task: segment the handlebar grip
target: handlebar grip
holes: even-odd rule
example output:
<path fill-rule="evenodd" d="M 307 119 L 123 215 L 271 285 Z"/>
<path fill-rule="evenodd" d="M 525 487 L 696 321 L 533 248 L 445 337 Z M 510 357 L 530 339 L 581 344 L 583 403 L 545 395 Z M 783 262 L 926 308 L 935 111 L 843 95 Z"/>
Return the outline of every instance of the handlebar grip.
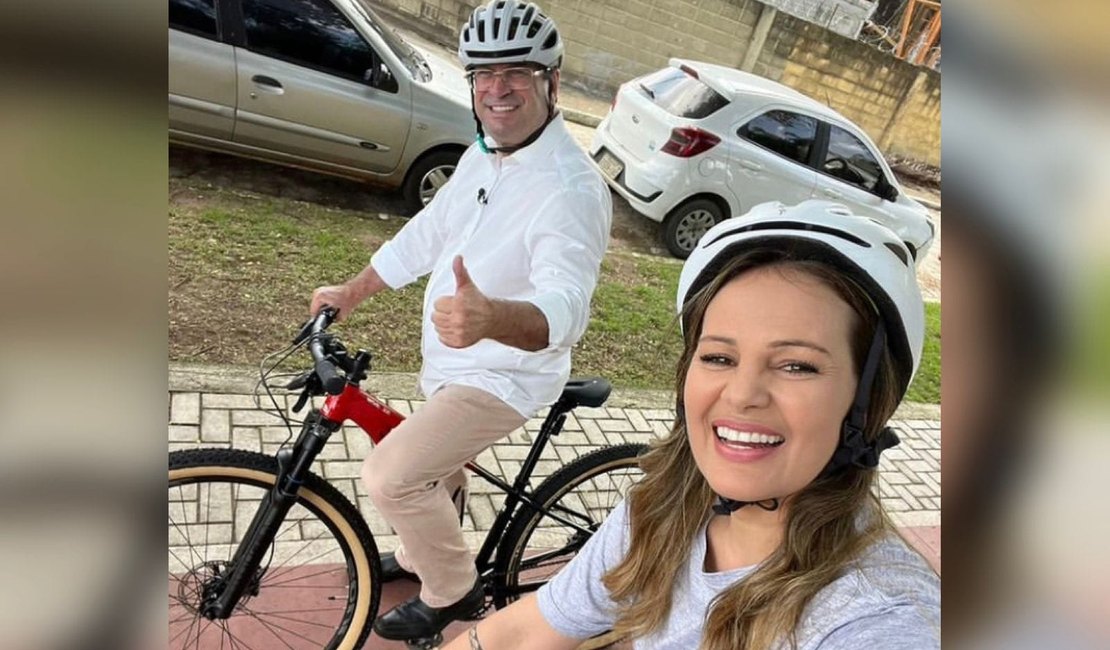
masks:
<path fill-rule="evenodd" d="M 342 393 L 346 384 L 346 379 L 338 374 L 333 363 L 327 359 L 322 344 L 318 338 L 313 338 L 308 345 L 314 361 L 314 369 L 324 388 L 328 394 L 335 395 Z M 314 337 L 328 328 L 338 315 L 338 310 L 331 307 L 324 307 L 312 321 L 311 332 Z"/>
<path fill-rule="evenodd" d="M 315 360 L 315 371 L 319 377 L 326 392 L 331 395 L 337 395 L 343 392 L 346 384 L 346 379 L 337 373 L 333 364 L 326 359 L 320 359 Z"/>

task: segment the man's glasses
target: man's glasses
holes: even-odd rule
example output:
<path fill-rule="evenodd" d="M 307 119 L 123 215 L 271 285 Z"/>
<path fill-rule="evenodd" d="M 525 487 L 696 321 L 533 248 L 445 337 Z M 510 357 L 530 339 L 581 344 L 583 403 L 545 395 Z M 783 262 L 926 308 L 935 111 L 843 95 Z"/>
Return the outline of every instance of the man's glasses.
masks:
<path fill-rule="evenodd" d="M 534 78 L 547 72 L 546 68 L 537 69 L 529 67 L 513 67 L 496 71 L 485 68 L 478 68 L 469 71 L 465 74 L 476 91 L 487 91 L 493 86 L 495 78 L 500 77 L 503 83 L 509 88 L 515 90 L 522 90 L 530 87 Z"/>

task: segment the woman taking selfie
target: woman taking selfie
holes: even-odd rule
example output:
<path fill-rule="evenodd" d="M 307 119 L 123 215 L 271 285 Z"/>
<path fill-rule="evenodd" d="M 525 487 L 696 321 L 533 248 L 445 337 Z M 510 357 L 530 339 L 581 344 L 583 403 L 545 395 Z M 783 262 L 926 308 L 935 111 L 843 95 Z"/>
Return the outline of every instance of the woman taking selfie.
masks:
<path fill-rule="evenodd" d="M 676 297 L 685 346 L 677 371 L 675 426 L 641 460 L 646 475 L 570 564 L 539 592 L 488 618 L 449 645 L 448 649 L 573 649 L 584 639 L 612 629 L 636 648 L 725 650 L 939 648 L 939 577 L 898 535 L 872 492 L 880 452 L 899 442 L 887 425 L 919 365 L 923 339 L 923 306 L 910 254 L 895 233 L 834 203 L 809 200 L 792 208 L 769 202 L 709 230 L 684 265 Z"/>

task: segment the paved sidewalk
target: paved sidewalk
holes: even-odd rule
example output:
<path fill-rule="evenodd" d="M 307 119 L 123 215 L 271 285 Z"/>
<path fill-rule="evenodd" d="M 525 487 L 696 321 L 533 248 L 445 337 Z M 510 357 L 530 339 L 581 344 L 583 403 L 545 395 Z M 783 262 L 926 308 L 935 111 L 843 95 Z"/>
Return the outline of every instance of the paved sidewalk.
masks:
<path fill-rule="evenodd" d="M 255 376 L 249 369 L 173 366 L 170 373 L 168 449 L 227 446 L 273 454 L 289 434 L 276 415 L 259 409 L 252 393 Z M 939 532 L 941 501 L 940 471 L 941 449 L 939 408 L 909 406 L 901 410 L 892 423 L 903 443 L 882 455 L 878 495 L 899 528 L 940 568 Z M 645 443 L 666 433 L 674 417 L 673 402 L 667 391 L 616 391 L 604 408 L 580 408 L 568 417 L 563 433 L 554 440 L 536 470 L 537 482 L 571 459 L 601 447 L 629 442 Z M 369 502 L 358 476 L 361 460 L 372 450 L 368 435 L 350 425 L 332 437 L 313 468 L 359 506 L 383 552 L 395 548 L 397 539 Z M 515 476 L 542 421 L 543 412 L 477 458 L 480 465 L 506 476 Z M 484 481 L 475 480 L 464 527 L 469 543 L 477 549 L 500 505 L 500 497 Z M 404 415 L 421 405 L 412 375 L 374 374 L 365 385 Z M 283 408 L 289 409 L 296 396 L 278 397 Z"/>
<path fill-rule="evenodd" d="M 169 450 L 227 446 L 273 454 L 290 434 L 275 414 L 259 409 L 252 393 L 257 370 L 172 364 L 169 371 L 168 442 Z M 903 444 L 883 454 L 878 488 L 881 500 L 903 534 L 940 572 L 940 409 L 921 405 L 906 405 L 893 423 Z M 667 432 L 674 416 L 672 396 L 666 391 L 615 391 L 604 408 L 580 408 L 568 416 L 564 431 L 552 441 L 537 469 L 537 482 L 571 459 L 600 447 L 629 442 L 646 442 Z M 312 469 L 326 478 L 357 505 L 370 526 L 380 551 L 394 550 L 398 540 L 370 503 L 358 476 L 361 461 L 372 449 L 368 436 L 356 427 L 346 427 L 331 438 Z M 516 475 L 542 420 L 543 412 L 477 458 L 480 465 L 510 477 Z M 471 481 L 472 492 L 464 522 L 465 534 L 472 549 L 478 549 L 501 503 L 501 493 L 493 493 L 484 480 Z M 374 373 L 363 385 L 402 413 L 410 413 L 421 405 L 414 375 Z M 419 593 L 419 584 L 404 580 L 383 585 L 380 613 Z M 365 650 L 401 650 L 406 645 L 370 635 Z M 449 640 L 464 632 L 470 623 L 454 622 L 444 632 Z M 296 396 L 281 396 L 278 403 L 287 410 Z"/>

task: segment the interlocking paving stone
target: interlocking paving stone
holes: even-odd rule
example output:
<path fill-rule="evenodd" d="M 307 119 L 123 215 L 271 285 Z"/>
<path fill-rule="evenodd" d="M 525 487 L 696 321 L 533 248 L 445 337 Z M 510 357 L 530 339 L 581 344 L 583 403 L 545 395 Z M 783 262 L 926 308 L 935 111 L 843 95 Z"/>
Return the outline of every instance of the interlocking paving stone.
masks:
<path fill-rule="evenodd" d="M 199 446 L 231 447 L 273 453 L 289 434 L 276 415 L 257 408 L 252 395 L 191 392 L 170 392 L 167 443 L 170 450 L 195 448 Z M 903 443 L 883 454 L 876 489 L 884 506 L 898 525 L 935 526 L 940 522 L 941 490 L 941 434 L 939 421 L 914 419 L 891 422 Z M 533 477 L 532 486 L 578 457 L 602 447 L 627 442 L 644 443 L 669 434 L 675 412 L 669 408 L 583 407 L 568 416 L 566 426 L 545 451 Z M 363 459 L 372 451 L 373 443 L 365 433 L 349 424 L 330 439 L 313 470 L 331 480 L 343 494 L 358 504 L 382 552 L 394 549 L 398 540 L 367 499 L 359 475 Z M 541 412 L 504 440 L 478 455 L 477 464 L 509 480 L 515 477 L 545 414 Z M 505 496 L 476 476 L 471 481 L 471 498 L 465 518 L 467 539 L 477 548 Z M 405 415 L 422 406 L 423 400 L 388 399 L 389 405 Z M 278 396 L 280 406 L 288 407 L 284 396 Z M 314 399 L 317 409 L 323 400 Z"/>

